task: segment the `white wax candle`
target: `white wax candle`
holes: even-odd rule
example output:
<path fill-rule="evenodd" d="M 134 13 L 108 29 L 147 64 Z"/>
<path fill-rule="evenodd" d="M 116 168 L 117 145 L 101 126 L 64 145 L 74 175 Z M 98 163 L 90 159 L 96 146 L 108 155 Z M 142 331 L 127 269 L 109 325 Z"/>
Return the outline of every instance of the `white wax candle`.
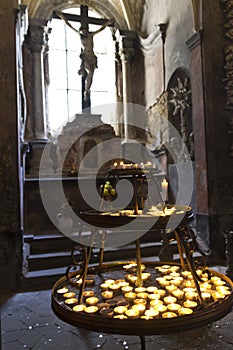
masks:
<path fill-rule="evenodd" d="M 168 183 L 166 179 L 163 179 L 162 183 L 161 181 L 162 193 L 162 200 L 165 202 L 167 199 Z"/>

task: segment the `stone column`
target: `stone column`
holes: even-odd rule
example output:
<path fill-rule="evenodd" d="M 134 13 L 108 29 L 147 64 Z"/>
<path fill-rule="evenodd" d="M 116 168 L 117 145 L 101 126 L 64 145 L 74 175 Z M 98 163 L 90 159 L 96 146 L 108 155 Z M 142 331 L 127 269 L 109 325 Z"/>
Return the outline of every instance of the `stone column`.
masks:
<path fill-rule="evenodd" d="M 133 102 L 132 97 L 132 92 L 131 79 L 132 81 L 131 72 L 131 66 L 135 51 L 134 47 L 135 45 L 136 33 L 129 31 L 118 31 L 119 50 L 119 54 L 121 59 L 122 67 L 122 84 L 123 100 L 124 112 L 123 110 L 124 118 L 124 135 L 125 141 L 127 141 L 134 138 L 134 134 L 133 129 L 130 125 L 130 121 L 133 125 L 133 112 L 128 104 Z"/>
<path fill-rule="evenodd" d="M 44 61 L 43 57 L 44 51 L 46 45 L 46 41 L 47 27 L 46 28 L 47 21 L 39 19 L 30 19 L 30 45 L 33 55 L 33 59 L 34 75 L 33 79 L 34 83 L 34 136 L 36 140 L 47 140 L 47 132 L 46 128 L 47 124 L 46 120 L 45 103 L 45 93 L 44 70 Z"/>
<path fill-rule="evenodd" d="M 48 142 L 47 133 L 46 97 L 48 81 L 48 67 L 46 66 L 48 44 L 48 37 L 50 30 L 47 26 L 47 20 L 37 19 L 30 19 L 30 28 L 29 46 L 33 56 L 33 75 L 32 79 L 33 93 L 33 116 L 32 120 L 33 132 L 33 138 L 30 142 L 30 153 L 28 156 L 30 159 L 29 171 L 28 175 L 31 177 L 38 177 L 40 168 L 41 173 L 47 176 L 54 174 L 54 167 L 50 154 L 50 148 L 52 147 L 52 143 L 46 148 L 47 154 L 47 164 L 44 164 L 43 169 L 40 166 L 41 157 Z"/>

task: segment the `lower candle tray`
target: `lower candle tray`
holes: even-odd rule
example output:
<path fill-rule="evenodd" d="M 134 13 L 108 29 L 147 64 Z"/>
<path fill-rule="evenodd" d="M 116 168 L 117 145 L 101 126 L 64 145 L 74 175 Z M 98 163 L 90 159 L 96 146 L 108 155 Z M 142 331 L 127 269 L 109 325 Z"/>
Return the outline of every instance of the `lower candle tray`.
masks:
<path fill-rule="evenodd" d="M 84 309 L 88 307 L 86 310 L 77 312 L 77 308 L 80 284 L 78 285 L 77 272 L 72 272 L 69 276 L 70 281 L 65 277 L 59 279 L 53 287 L 52 292 L 52 309 L 57 316 L 64 321 L 74 326 L 87 329 L 98 332 L 144 336 L 145 335 L 163 334 L 180 331 L 202 326 L 217 320 L 223 317 L 230 312 L 233 304 L 233 284 L 231 280 L 224 275 L 212 270 L 208 270 L 211 274 L 211 281 L 203 282 L 208 290 L 202 295 L 209 298 L 202 305 L 198 300 L 194 309 L 191 309 L 192 314 L 184 315 L 177 311 L 173 311 L 173 315 L 165 313 L 174 307 L 174 303 L 166 312 L 162 311 L 160 306 L 160 313 L 156 315 L 156 312 L 150 316 L 145 317 L 146 311 L 143 319 L 141 312 L 136 314 L 136 319 L 134 313 L 126 312 L 121 317 L 124 319 L 115 318 L 118 314 L 116 306 L 125 305 L 127 310 L 134 309 L 131 305 L 135 305 L 135 299 L 140 299 L 142 304 L 146 305 L 146 310 L 153 310 L 157 310 L 157 301 L 152 300 L 161 300 L 161 304 L 167 304 L 164 309 L 169 306 L 167 297 L 170 297 L 172 292 L 165 287 L 161 287 L 162 280 L 156 278 L 161 277 L 168 281 L 172 279 L 168 276 L 167 272 L 164 277 L 161 276 L 167 268 L 171 268 L 173 279 L 179 274 L 176 270 L 180 271 L 182 283 L 185 288 L 189 288 L 185 293 L 190 290 L 189 285 L 191 280 L 189 272 L 181 270 L 180 265 L 171 263 L 158 263 L 144 262 L 143 265 L 142 277 L 144 281 L 143 288 L 138 290 L 134 283 L 136 274 L 135 270 L 136 266 L 129 264 L 129 262 L 121 262 L 110 264 L 104 264 L 100 272 L 98 272 L 98 266 L 91 267 L 88 272 L 88 276 L 84 291 L 89 291 L 94 298 L 98 298 L 97 307 L 91 308 L 88 306 L 96 303 L 96 299 L 89 299 L 89 305 L 86 294 L 82 302 Z M 121 283 L 127 285 L 127 279 L 129 282 L 128 286 L 133 288 L 131 295 L 124 294 L 121 289 L 116 290 L 112 288 L 114 294 L 112 299 L 103 299 L 102 292 L 100 285 L 107 281 L 108 290 L 112 290 L 108 286 Z M 187 311 L 188 307 L 185 302 L 185 296 L 187 302 L 187 293 L 181 298 L 177 298 L 175 302 L 179 310 Z M 228 291 L 222 297 L 220 290 L 224 290 Z M 158 299 L 155 295 L 157 294 L 156 287 L 161 295 Z M 177 287 L 181 292 L 183 287 Z M 72 294 L 64 294 L 67 292 Z"/>

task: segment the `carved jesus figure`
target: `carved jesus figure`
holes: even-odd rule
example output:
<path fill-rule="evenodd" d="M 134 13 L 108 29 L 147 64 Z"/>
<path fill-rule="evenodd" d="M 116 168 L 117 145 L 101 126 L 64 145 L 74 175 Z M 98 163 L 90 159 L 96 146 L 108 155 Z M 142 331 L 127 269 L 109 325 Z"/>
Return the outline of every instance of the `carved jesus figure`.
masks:
<path fill-rule="evenodd" d="M 97 58 L 94 52 L 93 48 L 94 44 L 93 40 L 94 36 L 102 31 L 109 25 L 113 23 L 113 19 L 108 20 L 101 28 L 93 32 L 89 32 L 87 29 L 83 29 L 82 27 L 78 30 L 72 26 L 62 12 L 56 10 L 56 13 L 60 18 L 64 20 L 67 25 L 77 33 L 78 33 L 81 41 L 82 51 L 80 55 L 81 61 L 81 65 L 78 74 L 83 76 L 87 74 L 85 82 L 85 89 L 84 96 L 85 100 L 89 99 L 90 90 L 93 78 L 94 71 L 97 67 Z"/>

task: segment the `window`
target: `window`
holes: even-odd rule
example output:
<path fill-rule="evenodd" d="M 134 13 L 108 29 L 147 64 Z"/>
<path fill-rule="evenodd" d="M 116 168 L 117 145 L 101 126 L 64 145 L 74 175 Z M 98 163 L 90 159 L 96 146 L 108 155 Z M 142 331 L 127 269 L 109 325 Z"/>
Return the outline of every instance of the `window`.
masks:
<path fill-rule="evenodd" d="M 51 24 L 52 30 L 49 39 L 49 56 L 50 78 L 50 84 L 48 93 L 49 109 L 49 125 L 52 135 L 57 134 L 66 123 L 72 121 L 76 113 L 82 113 L 81 86 L 81 76 L 77 74 L 81 63 L 79 56 L 81 52 L 81 45 L 78 34 L 70 28 L 61 19 L 52 19 Z M 92 106 L 115 102 L 115 59 L 114 55 L 115 50 L 111 32 L 109 28 L 105 28 L 102 32 L 97 34 L 94 38 L 94 51 L 98 60 L 98 68 L 95 70 L 91 90 L 91 104 Z M 74 14 L 80 14 L 80 8 L 69 9 L 62 11 Z M 89 31 L 96 31 L 100 26 L 89 24 Z M 99 18 L 101 17 L 95 12 L 88 10 L 89 16 Z M 79 29 L 81 23 L 77 22 L 72 22 L 72 26 Z"/>

